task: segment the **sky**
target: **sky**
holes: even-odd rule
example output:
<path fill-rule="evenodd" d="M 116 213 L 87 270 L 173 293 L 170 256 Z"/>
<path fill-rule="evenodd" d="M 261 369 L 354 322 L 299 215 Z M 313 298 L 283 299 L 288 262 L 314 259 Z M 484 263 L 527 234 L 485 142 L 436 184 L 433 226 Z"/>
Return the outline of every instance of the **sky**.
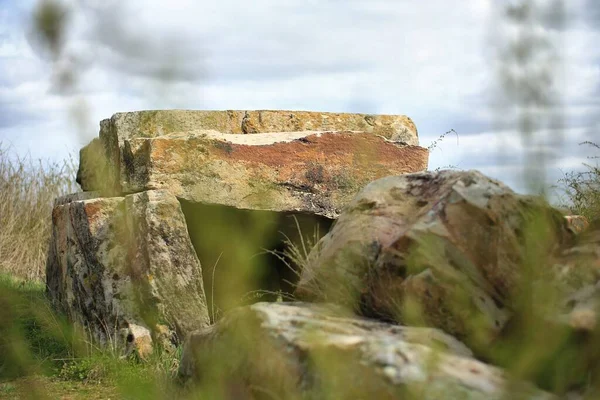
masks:
<path fill-rule="evenodd" d="M 593 0 L 570 0 L 561 9 L 559 0 L 528 0 L 499 2 L 488 0 L 248 0 L 61 0 L 68 11 L 63 40 L 58 52 L 51 52 L 35 32 L 32 15 L 38 4 L 38 0 L 0 0 L 0 141 L 18 155 L 57 161 L 73 155 L 98 134 L 98 122 L 117 112 L 151 109 L 273 109 L 393 114 L 407 114 L 417 125 L 421 145 L 427 147 L 445 132 L 454 129 L 430 153 L 430 169 L 452 166 L 462 169 L 477 169 L 523 193 L 532 190 L 521 174 L 524 165 L 539 167 L 548 183 L 554 183 L 564 172 L 581 169 L 593 151 L 579 142 L 600 140 L 600 13 L 600 2 Z M 518 3 L 531 3 L 528 14 Z M 515 5 L 508 11 L 499 4 Z"/>

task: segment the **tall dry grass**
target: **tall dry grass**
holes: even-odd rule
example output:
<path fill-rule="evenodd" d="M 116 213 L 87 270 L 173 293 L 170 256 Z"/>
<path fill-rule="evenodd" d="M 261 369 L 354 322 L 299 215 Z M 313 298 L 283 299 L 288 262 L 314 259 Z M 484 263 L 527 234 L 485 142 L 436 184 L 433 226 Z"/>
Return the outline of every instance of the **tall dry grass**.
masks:
<path fill-rule="evenodd" d="M 70 158 L 61 163 L 36 160 L 29 156 L 17 156 L 10 147 L 0 142 L 0 271 L 24 280 L 39 281 L 45 279 L 45 266 L 47 249 L 51 231 L 51 213 L 54 200 L 57 196 L 78 191 L 78 187 L 75 181 L 76 169 L 74 160 Z"/>

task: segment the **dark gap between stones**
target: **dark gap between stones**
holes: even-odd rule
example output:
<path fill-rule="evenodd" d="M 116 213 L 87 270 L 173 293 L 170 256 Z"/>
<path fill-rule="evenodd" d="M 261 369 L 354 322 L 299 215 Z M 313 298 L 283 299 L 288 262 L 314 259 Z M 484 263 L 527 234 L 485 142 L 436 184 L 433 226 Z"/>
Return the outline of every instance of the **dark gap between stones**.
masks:
<path fill-rule="evenodd" d="M 315 242 L 315 231 L 317 240 L 327 233 L 333 224 L 333 219 L 307 213 L 264 211 L 239 209 L 229 206 L 202 204 L 179 199 L 191 240 L 202 267 L 204 288 L 211 320 L 216 320 L 222 312 L 237 306 L 246 305 L 261 301 L 276 301 L 280 293 L 284 300 L 293 293 L 301 267 L 288 258 L 287 260 L 293 270 L 274 255 L 262 249 L 283 253 L 288 247 L 285 242 L 286 237 L 303 252 L 300 233 L 304 239 L 307 252 Z"/>

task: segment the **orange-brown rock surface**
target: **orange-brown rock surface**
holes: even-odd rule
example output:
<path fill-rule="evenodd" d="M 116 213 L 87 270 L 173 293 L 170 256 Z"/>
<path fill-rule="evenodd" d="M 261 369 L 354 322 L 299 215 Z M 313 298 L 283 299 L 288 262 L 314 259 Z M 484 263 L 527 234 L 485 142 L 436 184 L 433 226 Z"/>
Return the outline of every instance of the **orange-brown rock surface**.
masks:
<path fill-rule="evenodd" d="M 152 189 L 166 189 L 178 197 L 194 202 L 218 204 L 247 209 L 279 211 L 302 211 L 335 218 L 343 206 L 349 202 L 359 189 L 371 181 L 389 175 L 395 175 L 426 169 L 428 153 L 424 148 L 396 143 L 368 133 L 342 132 L 306 133 L 292 135 L 284 133 L 244 135 L 196 133 L 125 140 L 123 187 L 124 192 L 136 192 Z"/>
<path fill-rule="evenodd" d="M 420 171 L 427 167 L 428 151 L 418 146 L 418 135 L 413 122 L 405 116 L 279 111 L 192 111 L 175 110 L 115 114 L 111 119 L 102 121 L 99 137 L 82 150 L 78 180 L 85 191 L 96 190 L 106 195 L 117 195 L 151 189 L 164 188 L 182 198 L 193 201 L 230 205 L 242 208 L 282 211 L 303 210 L 333 217 L 366 182 L 388 175 Z"/>

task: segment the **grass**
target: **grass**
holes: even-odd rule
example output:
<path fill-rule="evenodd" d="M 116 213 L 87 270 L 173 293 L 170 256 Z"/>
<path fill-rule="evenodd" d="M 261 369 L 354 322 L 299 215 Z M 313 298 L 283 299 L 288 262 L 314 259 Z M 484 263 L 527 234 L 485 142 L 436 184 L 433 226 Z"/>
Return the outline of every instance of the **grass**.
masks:
<path fill-rule="evenodd" d="M 113 398 L 117 397 L 134 398 L 163 398 L 180 390 L 175 381 L 181 349 L 174 352 L 157 351 L 147 360 L 142 361 L 134 357 L 124 358 L 110 349 L 101 349 L 93 345 L 83 329 L 76 329 L 61 315 L 52 310 L 45 296 L 44 286 L 38 283 L 19 281 L 3 273 L 0 277 L 0 364 L 0 398 L 68 398 Z"/>
<path fill-rule="evenodd" d="M 34 160 L 30 157 L 19 158 L 14 155 L 10 148 L 0 143 L 0 227 L 0 272 L 10 273 L 14 277 L 25 280 L 40 282 L 44 280 L 47 248 L 51 232 L 51 211 L 55 197 L 78 191 L 74 178 L 76 169 L 73 159 L 69 159 L 62 163 L 45 163 L 40 160 Z"/>
<path fill-rule="evenodd" d="M 2 323 L 0 327 L 0 377 L 14 377 L 32 373 L 48 373 L 57 367 L 53 360 L 58 358 L 63 359 L 73 357 L 70 344 L 72 337 L 65 320 L 53 312 L 45 298 L 43 285 L 33 282 L 18 281 L 6 275 L 0 275 L 0 319 Z"/>
<path fill-rule="evenodd" d="M 571 172 L 565 173 L 563 178 L 559 182 L 559 186 L 562 190 L 565 196 L 563 207 L 564 206 L 571 209 L 576 214 L 585 216 L 592 221 L 600 218 L 600 166 L 597 161 L 600 157 L 600 155 L 589 157 L 590 160 L 596 160 L 595 165 L 589 162 L 584 164 L 586 170 L 582 172 Z M 600 151 L 600 144 L 589 142 L 584 142 L 579 145 L 588 146 Z"/>
<path fill-rule="evenodd" d="M 459 135 L 454 129 L 450 129 L 450 130 L 443 133 L 436 139 L 430 143 L 430 145 L 426 149 L 431 153 L 440 146 L 440 144 L 448 135 L 453 134 L 456 136 L 457 142 L 457 147 L 459 143 Z M 450 164 L 450 165 L 441 166 L 434 169 L 433 172 L 438 172 L 441 170 L 450 169 L 457 170 L 461 169 L 458 166 Z"/>
<path fill-rule="evenodd" d="M 457 140 L 457 146 L 459 137 L 457 132 L 453 129 L 451 129 L 442 134 L 430 144 L 427 148 L 431 153 L 434 150 L 439 147 L 440 143 L 444 140 L 446 136 L 453 133 L 456 136 Z"/>

